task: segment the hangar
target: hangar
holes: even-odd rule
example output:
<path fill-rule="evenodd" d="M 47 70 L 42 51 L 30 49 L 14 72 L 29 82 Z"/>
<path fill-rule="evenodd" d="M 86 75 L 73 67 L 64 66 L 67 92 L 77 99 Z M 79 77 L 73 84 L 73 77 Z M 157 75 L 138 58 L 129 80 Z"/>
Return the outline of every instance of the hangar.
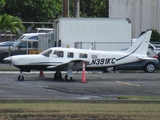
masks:
<path fill-rule="evenodd" d="M 109 18 L 128 18 L 131 20 L 132 24 L 132 38 L 136 38 L 142 31 L 146 31 L 148 29 L 153 29 L 158 31 L 159 33 L 160 31 L 160 0 L 109 0 Z"/>

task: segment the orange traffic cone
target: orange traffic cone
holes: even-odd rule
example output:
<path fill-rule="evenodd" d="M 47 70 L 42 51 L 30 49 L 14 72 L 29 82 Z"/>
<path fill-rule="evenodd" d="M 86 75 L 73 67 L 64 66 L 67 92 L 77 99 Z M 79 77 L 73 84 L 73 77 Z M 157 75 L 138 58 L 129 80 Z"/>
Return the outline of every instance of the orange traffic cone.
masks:
<path fill-rule="evenodd" d="M 86 83 L 86 75 L 85 66 L 85 62 L 83 60 L 82 65 L 82 83 Z"/>
<path fill-rule="evenodd" d="M 44 75 L 43 70 L 40 70 L 39 77 L 44 77 Z"/>

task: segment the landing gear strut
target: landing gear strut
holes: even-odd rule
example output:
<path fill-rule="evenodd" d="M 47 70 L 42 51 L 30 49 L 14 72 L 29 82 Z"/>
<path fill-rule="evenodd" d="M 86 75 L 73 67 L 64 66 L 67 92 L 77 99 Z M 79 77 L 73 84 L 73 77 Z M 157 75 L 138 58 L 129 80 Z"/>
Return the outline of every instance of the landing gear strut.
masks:
<path fill-rule="evenodd" d="M 18 81 L 23 81 L 24 79 L 24 77 L 22 71 L 20 71 L 20 75 L 18 77 Z"/>
<path fill-rule="evenodd" d="M 72 80 L 73 76 L 72 68 L 74 63 L 75 62 L 71 62 L 68 64 L 67 73 L 65 77 L 65 80 L 68 81 Z"/>

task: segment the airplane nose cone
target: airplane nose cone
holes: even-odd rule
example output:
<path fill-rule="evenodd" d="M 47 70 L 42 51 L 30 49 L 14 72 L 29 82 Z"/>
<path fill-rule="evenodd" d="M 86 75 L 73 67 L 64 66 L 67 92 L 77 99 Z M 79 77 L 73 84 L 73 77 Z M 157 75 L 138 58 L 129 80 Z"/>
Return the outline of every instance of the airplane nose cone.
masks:
<path fill-rule="evenodd" d="M 7 58 L 2 59 L 5 61 L 11 61 L 11 57 L 7 57 Z"/>

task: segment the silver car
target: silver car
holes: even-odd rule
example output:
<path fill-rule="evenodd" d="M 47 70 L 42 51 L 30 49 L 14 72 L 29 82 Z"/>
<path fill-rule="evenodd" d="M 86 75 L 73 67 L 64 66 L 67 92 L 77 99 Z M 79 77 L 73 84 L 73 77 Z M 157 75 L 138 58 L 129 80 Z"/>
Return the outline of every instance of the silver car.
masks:
<path fill-rule="evenodd" d="M 110 71 L 123 70 L 143 70 L 148 73 L 152 73 L 156 71 L 155 70 L 159 68 L 159 63 L 158 56 L 150 49 L 148 49 L 147 54 L 148 56 L 153 58 L 157 58 L 158 59 L 150 60 L 145 60 L 137 62 L 127 64 L 123 65 L 116 66 L 114 67 L 110 67 L 106 69 L 106 72 Z"/>

